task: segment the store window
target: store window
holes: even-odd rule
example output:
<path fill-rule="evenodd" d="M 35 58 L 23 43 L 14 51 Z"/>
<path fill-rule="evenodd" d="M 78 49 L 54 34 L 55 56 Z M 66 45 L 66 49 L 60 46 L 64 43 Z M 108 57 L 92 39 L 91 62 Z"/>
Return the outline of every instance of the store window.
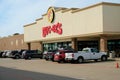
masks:
<path fill-rule="evenodd" d="M 13 41 L 11 41 L 11 45 L 13 45 Z"/>
<path fill-rule="evenodd" d="M 22 38 L 21 41 L 22 46 L 24 42 Z"/>
<path fill-rule="evenodd" d="M 107 45 L 108 49 L 108 51 L 114 51 L 115 52 L 115 56 L 118 57 L 120 57 L 120 40 L 108 40 L 107 44 L 108 43 Z"/>
<path fill-rule="evenodd" d="M 97 41 L 78 41 L 78 46 L 77 44 L 78 48 L 78 51 L 80 51 L 84 48 L 86 47 L 90 47 L 94 48 L 99 49 L 99 42 Z"/>
<path fill-rule="evenodd" d="M 56 43 L 44 43 L 43 45 L 44 49 L 43 47 L 44 51 L 52 50 L 55 50 L 61 48 L 63 48 L 72 47 L 68 45 L 72 44 L 69 42 L 58 42 Z"/>
<path fill-rule="evenodd" d="M 16 40 L 16 46 L 18 46 L 18 40 Z"/>

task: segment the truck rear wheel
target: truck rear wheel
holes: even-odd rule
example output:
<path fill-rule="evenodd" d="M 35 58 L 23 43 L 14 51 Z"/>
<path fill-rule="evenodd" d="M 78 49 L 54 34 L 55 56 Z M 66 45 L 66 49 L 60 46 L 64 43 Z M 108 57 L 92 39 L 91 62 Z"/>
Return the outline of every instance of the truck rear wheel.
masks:
<path fill-rule="evenodd" d="M 79 63 L 83 63 L 84 59 L 81 57 L 79 57 L 77 61 Z"/>
<path fill-rule="evenodd" d="M 102 56 L 101 59 L 101 61 L 107 61 L 107 56 Z"/>

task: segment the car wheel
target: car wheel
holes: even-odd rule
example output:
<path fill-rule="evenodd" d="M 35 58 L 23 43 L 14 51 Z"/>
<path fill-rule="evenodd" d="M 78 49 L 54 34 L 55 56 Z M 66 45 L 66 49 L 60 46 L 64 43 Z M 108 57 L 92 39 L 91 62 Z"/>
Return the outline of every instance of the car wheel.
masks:
<path fill-rule="evenodd" d="M 43 59 L 43 57 L 40 57 L 40 59 Z"/>
<path fill-rule="evenodd" d="M 29 61 L 31 58 L 31 56 L 28 56 Z"/>
<path fill-rule="evenodd" d="M 79 62 L 77 63 L 83 63 L 84 59 L 81 57 L 79 57 L 77 61 Z"/>
<path fill-rule="evenodd" d="M 55 62 L 53 57 L 51 60 L 53 62 Z"/>
<path fill-rule="evenodd" d="M 45 58 L 46 61 L 48 61 L 48 58 Z"/>
<path fill-rule="evenodd" d="M 101 59 L 101 61 L 107 61 L 107 56 L 102 56 Z"/>
<path fill-rule="evenodd" d="M 61 60 L 58 60 L 60 61 L 56 61 L 59 63 L 61 63 Z"/>
<path fill-rule="evenodd" d="M 15 56 L 15 59 L 19 59 L 19 56 Z"/>

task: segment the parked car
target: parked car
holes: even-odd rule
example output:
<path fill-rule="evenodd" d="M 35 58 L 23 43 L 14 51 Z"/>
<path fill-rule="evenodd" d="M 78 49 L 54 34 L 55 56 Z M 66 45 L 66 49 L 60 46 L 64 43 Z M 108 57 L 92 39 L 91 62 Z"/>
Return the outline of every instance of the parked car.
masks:
<path fill-rule="evenodd" d="M 57 50 L 50 50 L 48 51 L 47 51 L 44 57 L 44 59 L 49 60 L 55 61 L 54 60 L 54 56 Z"/>
<path fill-rule="evenodd" d="M 81 63 L 85 61 L 86 60 L 95 60 L 96 61 L 100 59 L 100 60 L 105 61 L 106 61 L 108 57 L 106 52 L 100 52 L 95 48 L 83 48 L 83 50 L 81 51 L 76 52 L 74 53 L 75 52 L 67 53 L 65 55 L 65 60 L 74 61 L 78 61 L 76 62 Z"/>
<path fill-rule="evenodd" d="M 57 63 L 66 62 L 65 59 L 65 53 L 72 53 L 76 51 L 73 50 L 58 50 L 54 56 L 54 61 L 59 62 Z"/>
<path fill-rule="evenodd" d="M 43 54 L 43 59 L 45 59 L 48 51 L 44 51 Z"/>
<path fill-rule="evenodd" d="M 0 54 L 0 58 L 2 58 L 2 54 L 5 52 L 1 51 Z"/>
<path fill-rule="evenodd" d="M 2 56 L 2 58 L 6 58 L 7 57 L 6 54 L 8 50 L 4 50 L 6 51 L 3 51 Z"/>
<path fill-rule="evenodd" d="M 23 51 L 23 58 L 25 59 L 38 58 L 42 59 L 43 57 L 43 55 L 41 51 L 37 50 L 25 50 L 27 51 Z"/>
<path fill-rule="evenodd" d="M 13 50 L 10 55 L 10 57 L 14 59 L 18 59 L 22 58 L 22 55 L 23 51 L 26 51 L 24 50 Z"/>
<path fill-rule="evenodd" d="M 11 51 L 9 50 L 7 51 L 6 52 L 5 57 L 9 58 L 11 53 Z"/>

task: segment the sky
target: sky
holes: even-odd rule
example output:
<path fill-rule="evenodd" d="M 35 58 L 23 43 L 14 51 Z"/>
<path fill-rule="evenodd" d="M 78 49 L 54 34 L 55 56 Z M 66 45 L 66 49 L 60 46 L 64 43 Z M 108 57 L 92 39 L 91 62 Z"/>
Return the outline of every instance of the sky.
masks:
<path fill-rule="evenodd" d="M 19 33 L 22 34 L 24 33 L 24 29 L 23 26 L 27 24 L 29 24 L 33 22 L 35 22 L 35 20 L 42 17 L 42 15 L 46 13 L 48 8 L 51 6 L 59 7 L 74 8 L 83 8 L 100 2 L 107 2 L 120 3 L 120 0 L 0 0 L 0 37 L 4 37 L 12 35 L 15 33 Z"/>

